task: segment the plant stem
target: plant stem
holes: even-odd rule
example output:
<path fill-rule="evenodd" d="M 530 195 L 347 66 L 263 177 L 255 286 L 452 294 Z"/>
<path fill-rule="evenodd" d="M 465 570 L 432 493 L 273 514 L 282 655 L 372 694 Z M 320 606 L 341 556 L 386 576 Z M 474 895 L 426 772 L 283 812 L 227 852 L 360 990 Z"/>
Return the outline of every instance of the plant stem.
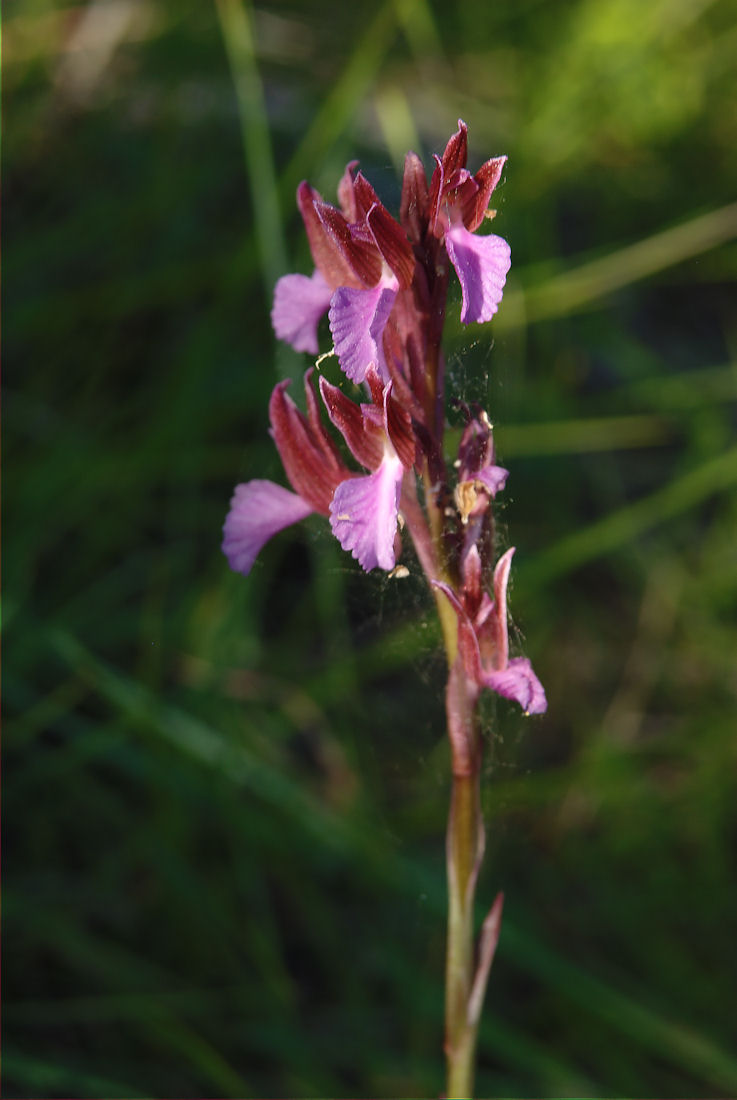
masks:
<path fill-rule="evenodd" d="M 446 974 L 446 1027 L 445 1050 L 447 1062 L 447 1098 L 468 1098 L 472 1096 L 476 1037 L 476 1028 L 471 1026 L 468 1016 L 468 1006 L 473 981 L 474 961 L 473 926 L 473 900 L 475 880 L 475 857 L 479 827 L 479 773 L 471 776 L 454 776 L 447 836 L 447 860 L 449 899 Z"/>
<path fill-rule="evenodd" d="M 447 697 L 447 710 L 453 761 L 453 777 L 446 846 L 449 903 L 446 966 L 446 1006 L 445 1050 L 447 1062 L 447 1098 L 468 1098 L 472 1095 L 476 1038 L 478 1023 L 469 1010 L 475 972 L 473 915 L 475 886 L 484 843 L 480 804 L 480 746 L 476 710 L 477 692 L 467 682 L 460 659 L 456 658 L 450 670 Z"/>

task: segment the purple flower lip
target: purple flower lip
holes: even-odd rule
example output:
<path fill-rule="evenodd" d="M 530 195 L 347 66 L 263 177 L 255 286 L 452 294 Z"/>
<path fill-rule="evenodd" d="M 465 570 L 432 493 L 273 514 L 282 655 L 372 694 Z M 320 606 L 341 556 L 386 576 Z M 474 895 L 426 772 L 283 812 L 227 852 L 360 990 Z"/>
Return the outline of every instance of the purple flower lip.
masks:
<path fill-rule="evenodd" d="M 268 540 L 286 527 L 305 518 L 313 511 L 312 507 L 298 495 L 272 482 L 264 480 L 255 480 L 236 486 L 223 529 L 222 549 L 232 570 L 249 575 L 258 554 Z"/>
<path fill-rule="evenodd" d="M 378 566 L 389 572 L 395 567 L 395 545 L 401 484 L 404 471 L 396 452 L 388 445 L 381 463 L 373 473 L 366 476 L 347 480 L 338 486 L 331 504 L 330 521 L 332 530 L 344 550 L 350 551 L 366 572 Z"/>
<path fill-rule="evenodd" d="M 336 353 L 341 367 L 349 379 L 356 383 L 364 382 L 369 363 L 377 364 L 383 379 L 388 382 L 389 372 L 383 349 L 383 334 L 397 294 L 397 280 L 392 276 L 386 281 L 382 280 L 373 288 L 367 290 L 342 287 L 337 289 L 331 299 L 329 313 L 330 328 Z"/>
<path fill-rule="evenodd" d="M 333 291 L 319 270 L 315 269 L 311 278 L 297 273 L 282 277 L 276 284 L 271 319 L 276 336 L 290 344 L 295 350 L 317 356 L 319 349 L 317 328 L 320 320 L 328 308 Z"/>
<path fill-rule="evenodd" d="M 511 252 L 508 243 L 501 237 L 494 235 L 477 237 L 468 230 L 460 222 L 448 229 L 445 235 L 445 242 L 449 257 L 461 282 L 462 296 L 461 323 L 489 321 L 497 311 L 501 301 L 508 271 L 511 264 Z"/>

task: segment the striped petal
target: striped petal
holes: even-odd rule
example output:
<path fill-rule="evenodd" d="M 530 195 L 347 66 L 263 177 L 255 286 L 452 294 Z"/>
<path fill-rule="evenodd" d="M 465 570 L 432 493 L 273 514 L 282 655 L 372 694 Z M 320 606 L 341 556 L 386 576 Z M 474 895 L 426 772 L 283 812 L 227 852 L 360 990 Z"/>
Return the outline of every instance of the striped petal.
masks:
<path fill-rule="evenodd" d="M 383 352 L 383 331 L 394 303 L 398 288 L 397 280 L 392 276 L 391 281 L 382 281 L 375 287 L 364 289 L 341 287 L 336 290 L 330 302 L 329 318 L 335 351 L 342 369 L 349 379 L 358 384 L 364 381 L 370 362 L 377 364 L 383 380 L 388 382 L 389 376 Z"/>
<path fill-rule="evenodd" d="M 271 319 L 276 336 L 289 344 L 297 351 L 318 355 L 319 350 L 317 332 L 318 322 L 328 309 L 332 291 L 319 271 L 315 270 L 311 277 L 298 274 L 289 274 L 279 279 L 275 287 Z"/>
<path fill-rule="evenodd" d="M 344 550 L 350 551 L 366 572 L 377 567 L 388 571 L 394 568 L 395 562 L 394 544 L 397 527 L 399 499 L 403 469 L 401 462 L 395 454 L 387 453 L 378 469 L 372 474 L 343 481 L 336 489 L 330 509 L 331 528 Z"/>
<path fill-rule="evenodd" d="M 547 702 L 543 686 L 534 672 L 528 658 L 521 657 L 510 660 L 505 669 L 489 671 L 482 674 L 482 682 L 496 693 L 519 703 L 527 714 L 543 714 L 547 708 Z"/>
<path fill-rule="evenodd" d="M 494 235 L 476 236 L 459 223 L 448 229 L 445 236 L 447 252 L 460 281 L 462 292 L 462 304 L 461 319 L 462 323 L 489 321 L 496 312 L 501 301 L 507 273 L 511 263 L 511 252 L 508 243 L 502 238 Z"/>
<path fill-rule="evenodd" d="M 272 482 L 265 480 L 254 480 L 236 486 L 229 511 L 224 524 L 222 548 L 231 568 L 235 571 L 248 575 L 260 550 L 271 537 L 288 526 L 304 518 L 313 511 L 312 507 L 297 495 Z"/>

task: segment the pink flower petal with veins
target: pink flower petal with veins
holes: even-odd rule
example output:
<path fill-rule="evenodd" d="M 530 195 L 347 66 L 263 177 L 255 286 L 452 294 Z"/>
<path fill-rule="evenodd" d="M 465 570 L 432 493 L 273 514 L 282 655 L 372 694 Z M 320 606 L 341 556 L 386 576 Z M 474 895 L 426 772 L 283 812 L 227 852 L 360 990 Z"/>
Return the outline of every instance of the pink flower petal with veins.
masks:
<path fill-rule="evenodd" d="M 511 264 L 511 251 L 507 242 L 502 238 L 494 235 L 476 236 L 459 223 L 448 229 L 445 236 L 447 252 L 460 281 L 462 292 L 462 304 L 461 319 L 462 323 L 489 321 L 497 310 L 502 298 L 507 273 Z"/>
<path fill-rule="evenodd" d="M 547 701 L 543 687 L 533 670 L 528 658 L 519 657 L 511 659 L 504 669 L 482 672 L 482 680 L 485 685 L 504 697 L 519 702 L 526 714 L 543 714 L 547 708 Z"/>
<path fill-rule="evenodd" d="M 389 377 L 383 351 L 383 331 L 394 303 L 398 287 L 398 281 L 392 276 L 391 281 L 383 280 L 376 286 L 365 290 L 346 287 L 339 287 L 332 296 L 329 313 L 329 320 L 335 351 L 342 369 L 353 382 L 360 383 L 364 381 L 368 365 L 372 362 L 377 364 L 383 380 L 387 381 Z"/>
<path fill-rule="evenodd" d="M 313 512 L 313 508 L 296 494 L 272 482 L 265 480 L 254 480 L 236 486 L 229 511 L 224 524 L 222 548 L 232 570 L 248 575 L 260 550 L 271 537 L 286 527 L 301 520 Z"/>
<path fill-rule="evenodd" d="M 279 279 L 275 287 L 273 307 L 271 313 L 272 324 L 277 337 L 290 344 L 295 350 L 317 355 L 319 349 L 317 331 L 319 320 L 327 311 L 333 292 L 319 271 L 315 270 L 311 277 L 298 274 L 289 274 Z"/>
<path fill-rule="evenodd" d="M 373 474 L 346 480 L 337 487 L 330 508 L 331 529 L 345 551 L 350 551 L 366 571 L 379 567 L 388 571 L 395 566 L 395 552 L 394 547 L 403 467 L 397 456 L 387 452 L 379 468 Z"/>

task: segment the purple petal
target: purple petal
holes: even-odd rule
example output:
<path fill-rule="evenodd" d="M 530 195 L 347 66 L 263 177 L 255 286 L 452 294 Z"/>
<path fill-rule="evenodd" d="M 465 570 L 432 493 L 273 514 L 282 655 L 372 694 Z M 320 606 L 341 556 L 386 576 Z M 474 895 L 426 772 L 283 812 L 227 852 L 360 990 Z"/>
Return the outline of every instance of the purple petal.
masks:
<path fill-rule="evenodd" d="M 462 289 L 462 304 L 461 319 L 463 323 L 488 321 L 497 310 L 502 297 L 507 273 L 511 263 L 510 247 L 504 239 L 495 235 L 477 236 L 467 231 L 462 224 L 457 224 L 446 231 L 446 248 L 457 273 Z"/>
<path fill-rule="evenodd" d="M 513 658 L 504 670 L 494 670 L 483 673 L 483 681 L 485 685 L 504 697 L 519 702 L 526 714 L 541 714 L 547 710 L 547 701 L 543 687 L 533 670 L 529 658 Z"/>
<path fill-rule="evenodd" d="M 349 378 L 357 384 L 364 381 L 368 365 L 372 362 L 377 364 L 383 380 L 387 381 L 389 376 L 384 357 L 382 335 L 396 296 L 398 285 L 393 277 L 391 283 L 384 281 L 369 289 L 337 288 L 331 300 L 329 314 L 330 325 L 335 351 L 342 369 Z"/>
<path fill-rule="evenodd" d="M 398 508 L 403 468 L 401 462 L 396 455 L 386 454 L 378 469 L 370 475 L 349 479 L 341 483 L 336 490 L 330 508 L 330 521 L 332 530 L 344 550 L 349 550 L 367 572 L 377 566 L 388 571 L 395 566 L 394 543 L 397 525 Z"/>
<path fill-rule="evenodd" d="M 483 484 L 493 499 L 496 493 L 504 489 L 509 473 L 506 469 L 495 465 L 487 465 L 475 473 L 474 477 Z"/>
<path fill-rule="evenodd" d="M 261 548 L 271 537 L 284 528 L 304 518 L 313 512 L 313 508 L 297 495 L 272 482 L 265 480 L 254 480 L 236 486 L 229 511 L 224 524 L 222 548 L 232 570 L 248 575 Z"/>
<path fill-rule="evenodd" d="M 332 290 L 317 269 L 311 277 L 298 274 L 289 274 L 279 279 L 275 288 L 271 319 L 276 336 L 291 345 L 295 350 L 317 355 L 318 351 L 317 325 L 329 306 Z"/>

